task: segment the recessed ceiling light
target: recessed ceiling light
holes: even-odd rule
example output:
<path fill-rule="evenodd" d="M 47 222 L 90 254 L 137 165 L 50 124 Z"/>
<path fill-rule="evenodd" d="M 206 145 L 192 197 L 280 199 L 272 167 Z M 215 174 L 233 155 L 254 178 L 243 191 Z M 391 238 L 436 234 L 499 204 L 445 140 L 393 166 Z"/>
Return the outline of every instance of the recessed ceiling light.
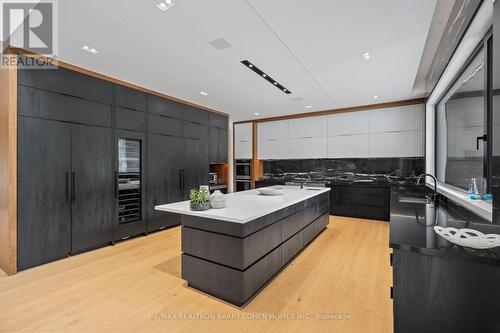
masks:
<path fill-rule="evenodd" d="M 259 115 L 261 113 L 256 112 L 252 113 L 255 115 Z"/>
<path fill-rule="evenodd" d="M 83 50 L 93 54 L 98 54 L 98 51 L 94 48 L 92 48 L 87 45 L 84 45 L 80 48 Z"/>
<path fill-rule="evenodd" d="M 305 109 L 310 109 L 314 106 L 308 105 L 307 105 L 306 104 Z"/>
<path fill-rule="evenodd" d="M 207 92 L 201 91 L 200 94 L 204 96 L 207 96 L 209 94 Z"/>
<path fill-rule="evenodd" d="M 365 52 L 367 53 L 363 53 L 362 57 L 364 61 L 366 61 L 370 60 L 371 56 L 369 52 Z"/>
<path fill-rule="evenodd" d="M 374 99 L 378 99 L 378 95 L 374 95 L 373 97 Z"/>
<path fill-rule="evenodd" d="M 156 5 L 160 10 L 165 11 L 174 6 L 175 4 L 171 1 L 173 0 L 166 0 L 161 2 L 160 2 Z"/>

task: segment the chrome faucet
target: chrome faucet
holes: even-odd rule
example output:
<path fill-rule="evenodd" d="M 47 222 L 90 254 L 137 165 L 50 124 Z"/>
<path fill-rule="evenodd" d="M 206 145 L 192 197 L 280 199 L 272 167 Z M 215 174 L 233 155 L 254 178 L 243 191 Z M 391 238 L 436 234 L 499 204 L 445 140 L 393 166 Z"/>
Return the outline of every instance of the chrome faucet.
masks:
<path fill-rule="evenodd" d="M 304 188 L 305 176 L 307 176 L 309 181 L 310 182 L 311 182 L 311 178 L 309 174 L 305 174 L 307 175 L 303 175 L 300 179 L 301 188 L 300 186 L 301 190 L 302 189 Z"/>
<path fill-rule="evenodd" d="M 419 175 L 416 181 L 416 186 L 420 185 L 420 180 L 423 179 L 424 179 L 424 185 L 425 183 L 425 177 L 431 177 L 434 181 L 434 192 L 432 196 L 432 200 L 435 202 L 438 194 L 437 187 L 437 180 L 435 176 L 431 174 L 422 174 L 420 175 Z"/>

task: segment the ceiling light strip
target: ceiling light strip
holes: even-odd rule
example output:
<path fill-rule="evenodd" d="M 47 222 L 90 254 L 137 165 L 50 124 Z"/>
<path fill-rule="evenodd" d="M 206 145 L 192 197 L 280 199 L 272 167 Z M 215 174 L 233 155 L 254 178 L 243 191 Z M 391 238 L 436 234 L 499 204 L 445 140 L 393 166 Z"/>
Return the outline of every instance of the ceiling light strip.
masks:
<path fill-rule="evenodd" d="M 270 83 L 272 85 L 276 87 L 286 94 L 291 94 L 291 91 L 286 88 L 260 69 L 256 66 L 248 61 L 249 60 L 242 60 L 241 63 L 248 68 Z"/>

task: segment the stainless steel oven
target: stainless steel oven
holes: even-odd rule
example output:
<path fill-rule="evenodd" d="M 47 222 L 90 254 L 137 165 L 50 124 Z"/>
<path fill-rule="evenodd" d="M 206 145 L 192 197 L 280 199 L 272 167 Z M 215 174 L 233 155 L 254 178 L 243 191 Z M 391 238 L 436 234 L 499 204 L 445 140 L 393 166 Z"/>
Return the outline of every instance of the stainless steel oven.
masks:
<path fill-rule="evenodd" d="M 250 190 L 250 180 L 242 179 L 237 179 L 235 180 L 236 184 L 236 192 Z"/>
<path fill-rule="evenodd" d="M 250 180 L 251 178 L 251 161 L 249 160 L 236 160 L 235 165 L 235 179 L 245 179 Z"/>

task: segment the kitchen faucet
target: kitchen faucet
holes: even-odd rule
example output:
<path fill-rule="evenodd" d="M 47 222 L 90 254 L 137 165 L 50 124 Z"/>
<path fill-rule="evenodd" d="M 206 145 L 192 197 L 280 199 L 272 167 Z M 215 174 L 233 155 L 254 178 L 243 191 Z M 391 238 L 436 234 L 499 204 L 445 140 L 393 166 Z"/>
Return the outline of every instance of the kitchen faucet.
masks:
<path fill-rule="evenodd" d="M 436 201 L 437 195 L 438 194 L 437 187 L 437 180 L 435 176 L 431 174 L 426 174 L 428 173 L 419 175 L 416 181 L 416 186 L 420 185 L 420 180 L 423 179 L 424 179 L 424 185 L 425 183 L 425 179 L 427 176 L 432 178 L 434 181 L 434 192 L 432 196 L 432 200 L 435 201 Z"/>
<path fill-rule="evenodd" d="M 307 175 L 303 175 L 300 179 L 300 181 L 301 187 L 299 188 L 303 189 L 305 180 L 305 176 L 307 176 L 309 181 L 310 182 L 311 182 L 311 178 L 309 174 L 305 174 Z"/>

